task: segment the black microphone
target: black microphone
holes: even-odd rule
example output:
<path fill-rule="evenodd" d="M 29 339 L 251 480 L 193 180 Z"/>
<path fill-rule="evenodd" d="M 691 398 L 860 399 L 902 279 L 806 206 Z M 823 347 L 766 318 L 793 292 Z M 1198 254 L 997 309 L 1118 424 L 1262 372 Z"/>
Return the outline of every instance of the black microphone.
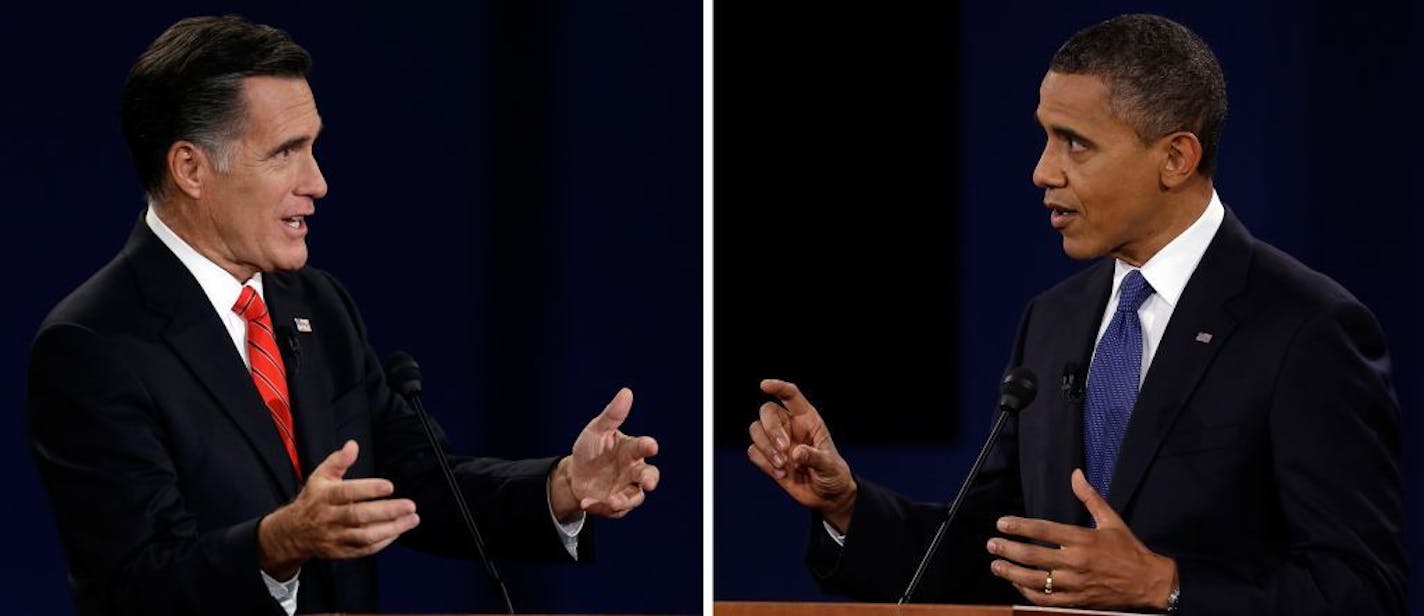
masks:
<path fill-rule="evenodd" d="M 387 381 L 391 388 L 406 399 L 415 410 L 426 436 L 460 513 L 488 575 L 504 603 L 507 613 L 515 613 L 508 591 L 493 562 L 487 555 L 483 539 L 454 476 L 448 461 L 435 435 L 431 421 L 421 402 L 421 376 L 419 366 L 409 353 L 397 352 L 389 356 L 385 364 Z"/>
<path fill-rule="evenodd" d="M 277 332 L 277 338 L 286 349 L 291 360 L 291 369 L 294 376 L 300 374 L 301 362 L 301 347 L 297 334 L 290 326 L 284 325 L 277 325 L 275 328 Z"/>
<path fill-rule="evenodd" d="M 1070 362 L 1064 365 L 1061 375 L 1061 391 L 1065 400 L 1071 404 L 1077 405 L 1083 402 L 1085 394 L 1085 384 L 1086 378 L 1078 364 Z"/>
<path fill-rule="evenodd" d="M 931 559 L 937 551 L 950 523 L 954 518 L 967 492 L 996 441 L 1008 417 L 1019 412 L 1030 404 L 1036 396 L 1037 386 L 1035 373 L 1024 367 L 1016 367 L 1003 377 L 1000 387 L 1000 396 L 997 407 L 999 411 L 991 429 L 990 434 L 956 496 L 949 507 L 945 519 L 941 522 L 905 590 L 897 604 L 907 604 L 916 590 Z"/>

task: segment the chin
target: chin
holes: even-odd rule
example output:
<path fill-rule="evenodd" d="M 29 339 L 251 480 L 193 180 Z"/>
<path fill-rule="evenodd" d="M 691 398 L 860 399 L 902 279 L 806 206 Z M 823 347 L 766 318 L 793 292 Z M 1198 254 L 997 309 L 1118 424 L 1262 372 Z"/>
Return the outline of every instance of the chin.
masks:
<path fill-rule="evenodd" d="M 275 260 L 271 271 L 295 271 L 305 267 L 307 260 L 307 253 L 303 249 L 300 254 L 288 255 L 283 258 Z"/>
<path fill-rule="evenodd" d="M 1086 245 L 1082 242 L 1073 240 L 1065 236 L 1063 240 L 1063 249 L 1066 255 L 1074 260 L 1083 261 L 1094 259 L 1105 254 L 1105 251 L 1093 246 Z"/>

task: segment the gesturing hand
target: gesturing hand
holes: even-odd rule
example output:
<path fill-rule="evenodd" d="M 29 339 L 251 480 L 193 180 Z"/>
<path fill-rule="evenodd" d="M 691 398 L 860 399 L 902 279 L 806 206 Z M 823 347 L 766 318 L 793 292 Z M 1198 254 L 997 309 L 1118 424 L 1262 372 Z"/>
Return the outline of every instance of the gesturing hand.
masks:
<path fill-rule="evenodd" d="M 260 567 L 277 580 L 290 579 L 305 561 L 311 558 L 346 559 L 361 557 L 378 552 L 419 523 L 414 502 L 408 499 L 384 499 L 395 491 L 389 480 L 376 478 L 344 480 L 343 475 L 357 459 L 359 448 L 355 440 L 348 440 L 341 449 L 331 454 L 313 471 L 295 500 L 266 516 L 259 522 L 258 533 Z"/>
<path fill-rule="evenodd" d="M 618 430 L 630 413 L 633 397 L 631 390 L 623 387 L 601 413 L 587 424 L 575 441 L 571 455 L 561 460 L 551 481 L 551 501 L 556 517 L 565 522 L 579 510 L 606 517 L 620 518 L 644 502 L 645 492 L 655 490 L 660 478 L 660 471 L 644 459 L 658 454 L 658 444 L 652 437 L 630 437 Z"/>
<path fill-rule="evenodd" d="M 1175 560 L 1152 552 L 1140 542 L 1108 503 L 1092 488 L 1079 469 L 1071 477 L 1073 491 L 1093 517 L 1097 527 L 1091 529 L 1036 519 L 1005 517 L 998 521 L 1000 532 L 1060 546 L 1053 548 L 996 538 L 989 540 L 988 551 L 1002 558 L 991 563 L 992 573 L 1011 582 L 1025 598 L 1038 605 L 1090 607 L 1122 609 L 1143 607 L 1166 610 L 1168 596 L 1177 583 Z M 1051 588 L 1046 580 L 1051 575 Z"/>
<path fill-rule="evenodd" d="M 751 462 L 772 478 L 797 502 L 820 513 L 827 521 L 843 532 L 847 529 L 854 506 L 857 487 L 848 465 L 838 452 L 820 415 L 793 383 L 769 379 L 761 382 L 762 391 L 777 398 L 780 403 L 768 402 L 761 405 L 759 420 L 749 426 L 752 442 L 747 451 Z"/>

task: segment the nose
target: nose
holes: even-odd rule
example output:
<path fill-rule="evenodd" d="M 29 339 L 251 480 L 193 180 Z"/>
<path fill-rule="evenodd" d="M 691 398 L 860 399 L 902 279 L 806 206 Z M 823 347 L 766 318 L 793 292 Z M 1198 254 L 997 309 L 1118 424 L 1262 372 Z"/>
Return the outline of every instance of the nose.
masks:
<path fill-rule="evenodd" d="M 1032 173 L 1032 180 L 1035 186 L 1046 189 L 1060 187 L 1066 184 L 1066 178 L 1057 162 L 1056 157 L 1052 151 L 1051 142 L 1046 144 Z"/>
<path fill-rule="evenodd" d="M 328 185 L 313 154 L 309 158 L 309 164 L 302 178 L 302 182 L 298 184 L 298 193 L 316 200 L 324 197 L 328 190 Z"/>

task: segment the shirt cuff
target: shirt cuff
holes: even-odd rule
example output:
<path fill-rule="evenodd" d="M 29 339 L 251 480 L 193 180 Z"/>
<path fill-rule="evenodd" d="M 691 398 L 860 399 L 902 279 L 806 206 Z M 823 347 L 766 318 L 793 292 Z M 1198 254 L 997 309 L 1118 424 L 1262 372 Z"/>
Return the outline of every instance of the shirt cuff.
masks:
<path fill-rule="evenodd" d="M 560 532 L 560 539 L 564 548 L 574 560 L 578 560 L 578 536 L 582 529 L 587 517 L 585 512 L 579 511 L 571 522 L 563 523 L 558 520 L 552 508 L 552 498 L 546 480 L 546 501 L 551 519 Z"/>
<path fill-rule="evenodd" d="M 823 527 L 829 535 L 839 546 L 844 547 L 846 535 L 837 531 L 828 521 L 823 520 Z"/>
<path fill-rule="evenodd" d="M 299 587 L 300 568 L 290 579 L 284 582 L 275 579 L 264 571 L 258 569 L 269 593 L 280 605 L 288 616 L 294 616 L 297 606 L 297 594 Z"/>

